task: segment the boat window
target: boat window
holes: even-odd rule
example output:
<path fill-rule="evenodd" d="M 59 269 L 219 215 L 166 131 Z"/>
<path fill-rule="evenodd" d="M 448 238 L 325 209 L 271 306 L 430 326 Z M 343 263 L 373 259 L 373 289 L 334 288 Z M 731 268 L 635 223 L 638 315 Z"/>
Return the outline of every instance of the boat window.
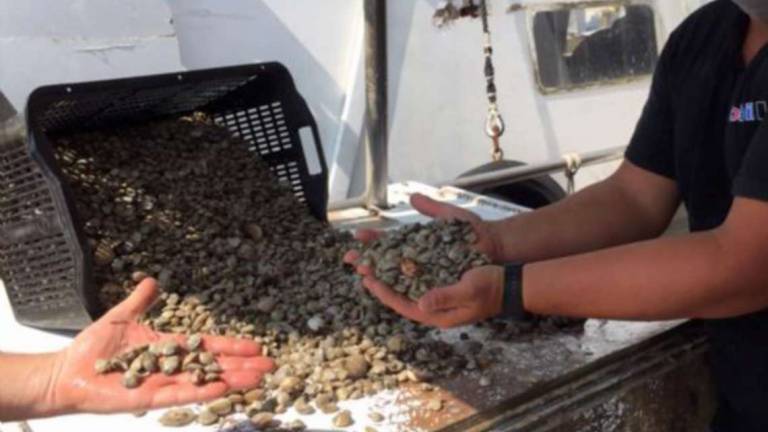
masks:
<path fill-rule="evenodd" d="M 550 93 L 596 85 L 624 82 L 651 74 L 658 60 L 658 51 L 654 10 L 649 4 L 636 4 L 626 1 L 604 2 L 597 3 L 591 1 L 587 3 L 569 3 L 556 9 L 536 10 L 532 11 L 531 28 L 538 84 L 543 93 Z"/>

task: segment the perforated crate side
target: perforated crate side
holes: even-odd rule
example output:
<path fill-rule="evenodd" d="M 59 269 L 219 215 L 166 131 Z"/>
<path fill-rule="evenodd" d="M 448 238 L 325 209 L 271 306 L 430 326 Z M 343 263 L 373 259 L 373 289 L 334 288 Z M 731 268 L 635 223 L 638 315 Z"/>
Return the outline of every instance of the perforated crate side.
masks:
<path fill-rule="evenodd" d="M 75 252 L 65 234 L 55 200 L 44 175 L 37 164 L 30 156 L 26 145 L 20 140 L 0 146 L 0 273 L 16 318 L 20 323 L 45 328 L 80 329 L 91 321 L 83 299 L 78 292 L 79 284 Z"/>
<path fill-rule="evenodd" d="M 325 220 L 325 204 L 327 200 L 327 192 L 323 187 L 325 180 L 320 173 L 313 176 L 309 171 L 305 154 L 304 154 L 297 129 L 289 129 L 282 101 L 276 101 L 244 109 L 223 111 L 214 115 L 215 121 L 231 130 L 234 135 L 244 140 L 249 146 L 249 150 L 256 152 L 266 161 L 275 177 L 289 186 L 299 201 L 308 205 L 315 217 Z"/>
<path fill-rule="evenodd" d="M 315 121 L 305 101 L 296 89 L 292 77 L 285 67 L 277 63 L 258 65 L 260 73 L 233 91 L 205 105 L 202 110 L 212 114 L 217 123 L 225 126 L 249 145 L 249 149 L 259 154 L 279 180 L 288 184 L 301 202 L 305 203 L 316 218 L 325 221 L 328 195 L 327 186 L 327 168 Z M 316 153 L 319 167 L 317 172 L 310 172 L 304 144 Z M 300 131 L 306 128 L 311 134 L 312 143 L 303 143 Z"/>

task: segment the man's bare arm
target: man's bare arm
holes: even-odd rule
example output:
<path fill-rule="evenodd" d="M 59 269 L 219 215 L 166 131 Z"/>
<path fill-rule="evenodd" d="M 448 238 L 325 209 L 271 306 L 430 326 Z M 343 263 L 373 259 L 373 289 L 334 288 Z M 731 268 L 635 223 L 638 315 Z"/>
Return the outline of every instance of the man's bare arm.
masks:
<path fill-rule="evenodd" d="M 625 161 L 617 172 L 607 179 L 589 187 L 557 203 L 529 213 L 489 224 L 491 230 L 498 243 L 496 261 L 503 262 L 530 262 L 576 254 L 657 237 L 666 229 L 679 204 L 679 194 L 674 181 L 637 167 Z"/>
<path fill-rule="evenodd" d="M 737 198 L 725 223 L 718 228 L 710 231 L 643 242 L 570 257 L 534 263 L 525 267 L 523 284 L 526 308 L 535 313 L 627 319 L 716 318 L 738 316 L 768 307 L 768 267 L 765 263 L 765 257 L 768 253 L 768 203 L 756 200 Z"/>

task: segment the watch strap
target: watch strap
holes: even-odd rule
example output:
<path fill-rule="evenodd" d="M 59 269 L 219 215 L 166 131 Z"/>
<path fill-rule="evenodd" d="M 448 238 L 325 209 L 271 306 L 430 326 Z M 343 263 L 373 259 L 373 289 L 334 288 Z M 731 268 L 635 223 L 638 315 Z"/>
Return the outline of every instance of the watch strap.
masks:
<path fill-rule="evenodd" d="M 502 310 L 500 314 L 500 318 L 517 321 L 527 321 L 531 316 L 525 311 L 523 297 L 523 263 L 510 263 L 504 265 L 503 299 L 502 306 Z"/>

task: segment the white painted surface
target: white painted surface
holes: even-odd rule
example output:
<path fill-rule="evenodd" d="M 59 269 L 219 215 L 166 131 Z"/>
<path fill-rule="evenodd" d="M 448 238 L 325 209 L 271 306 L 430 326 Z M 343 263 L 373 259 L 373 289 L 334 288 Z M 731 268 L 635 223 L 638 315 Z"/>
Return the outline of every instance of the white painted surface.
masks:
<path fill-rule="evenodd" d="M 436 2 L 432 1 L 390 2 L 390 105 L 391 125 L 390 137 L 391 177 L 397 181 L 408 179 L 430 183 L 455 177 L 471 168 L 490 161 L 490 142 L 484 133 L 487 105 L 484 89 L 481 25 L 478 20 L 463 19 L 443 29 L 434 28 L 431 21 Z M 596 150 L 627 144 L 646 98 L 650 80 L 575 91 L 545 96 L 537 89 L 531 55 L 532 44 L 529 33 L 529 10 L 506 13 L 507 1 L 490 0 L 490 20 L 500 108 L 508 129 L 501 140 L 507 158 L 533 163 L 559 158 L 564 153 Z M 679 1 L 655 1 L 660 46 L 664 43 L 667 33 L 686 15 Z M 536 7 L 554 3 L 553 1 L 522 1 L 525 5 Z"/>
<path fill-rule="evenodd" d="M 0 89 L 18 110 L 22 110 L 31 91 L 42 85 L 142 75 L 181 70 L 178 47 L 168 7 L 161 2 L 150 0 L 75 0 L 65 1 L 43 0 L 0 0 Z"/>
<path fill-rule="evenodd" d="M 432 24 L 432 15 L 439 1 L 388 2 L 390 134 L 389 138 L 390 176 L 392 181 L 412 180 L 430 183 L 448 180 L 490 160 L 490 141 L 484 134 L 487 107 L 483 75 L 482 33 L 479 20 L 462 19 L 440 30 Z M 506 158 L 532 163 L 558 159 L 564 153 L 597 150 L 627 144 L 646 99 L 650 77 L 634 82 L 543 96 L 536 87 L 529 29 L 529 10 L 507 13 L 507 6 L 518 2 L 489 0 L 491 11 L 490 22 L 500 109 L 506 121 L 507 131 L 501 139 Z M 658 43 L 662 46 L 668 34 L 701 0 L 650 1 L 657 13 Z M 582 170 L 576 182 L 579 188 L 605 177 L 615 169 L 616 163 Z M 352 189 L 359 191 L 364 177 L 362 166 L 354 167 Z M 533 8 L 559 3 L 553 0 L 520 1 Z"/>

